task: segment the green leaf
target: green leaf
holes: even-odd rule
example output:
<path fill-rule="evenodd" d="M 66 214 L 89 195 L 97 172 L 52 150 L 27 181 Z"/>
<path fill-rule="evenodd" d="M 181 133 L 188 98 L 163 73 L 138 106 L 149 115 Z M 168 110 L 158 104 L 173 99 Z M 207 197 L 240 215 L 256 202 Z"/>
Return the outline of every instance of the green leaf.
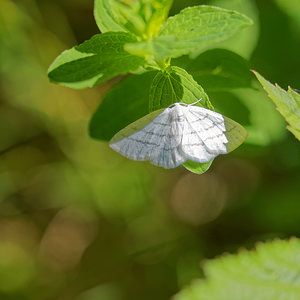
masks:
<path fill-rule="evenodd" d="M 139 57 L 131 55 L 123 49 L 125 44 L 137 40 L 132 35 L 124 32 L 109 32 L 102 34 L 98 34 L 94 36 L 89 40 L 80 45 L 65 51 L 56 59 L 50 67 L 48 73 L 49 78 L 51 81 L 64 86 L 80 89 L 81 88 L 92 87 L 109 79 L 115 76 L 124 74 L 137 70 L 140 66 L 144 64 L 144 60 Z"/>
<path fill-rule="evenodd" d="M 170 67 L 164 72 L 159 72 L 154 79 L 151 86 L 149 102 L 149 110 L 152 111 L 167 107 L 173 103 L 178 102 L 184 102 L 188 104 L 196 101 L 201 98 L 203 99 L 196 105 L 198 105 L 206 108 L 213 109 L 211 104 L 207 95 L 199 84 L 184 70 L 180 68 L 176 67 Z"/>
<path fill-rule="evenodd" d="M 157 72 L 148 72 L 141 75 L 134 75 L 125 79 L 111 91 L 107 94 L 93 116 L 90 123 L 89 129 L 89 133 L 92 138 L 108 141 L 118 132 L 125 127 L 140 118 L 148 114 L 149 110 L 149 92 L 151 83 L 156 73 Z"/>
<path fill-rule="evenodd" d="M 122 25 L 118 23 L 111 9 L 111 7 L 110 0 L 95 0 L 94 11 L 94 15 L 96 23 L 99 29 L 102 33 L 110 31 L 126 31 L 126 30 Z"/>
<path fill-rule="evenodd" d="M 255 251 L 248 251 L 244 250 L 236 255 L 226 255 L 220 258 L 208 261 L 204 265 L 203 269 L 205 275 L 205 279 L 197 280 L 174 297 L 175 300 L 215 300 L 219 299 L 226 300 L 263 300 L 267 299 L 278 300 L 295 300 L 299 299 L 300 291 L 300 240 L 295 238 L 289 241 L 277 240 L 267 243 L 258 245 Z"/>
<path fill-rule="evenodd" d="M 188 170 L 196 174 L 200 175 L 206 172 L 210 167 L 213 161 L 213 159 L 207 163 L 199 163 L 192 161 L 187 161 L 182 165 Z"/>
<path fill-rule="evenodd" d="M 237 32 L 241 29 L 252 25 L 252 21 L 244 15 L 234 11 L 208 6 L 197 6 L 193 7 L 189 7 L 183 10 L 178 14 L 167 19 L 163 26 L 158 36 L 176 36 L 177 40 L 176 45 L 172 45 L 169 52 L 168 57 L 177 57 L 182 55 L 191 53 L 209 46 L 214 43 L 219 42 L 228 38 Z"/>
<path fill-rule="evenodd" d="M 288 128 L 295 136 L 299 141 L 300 139 L 300 95 L 293 90 L 289 86 L 288 91 L 283 90 L 280 86 L 276 85 L 275 86 L 268 81 L 257 72 L 253 71 L 259 81 L 267 92 L 269 96 L 273 101 L 277 107 L 278 112 L 279 111 L 289 124 Z"/>
<path fill-rule="evenodd" d="M 251 87 L 251 73 L 247 61 L 237 54 L 225 49 L 213 49 L 205 52 L 189 62 L 185 68 L 193 77 L 198 83 L 202 85 L 205 90 L 210 91 L 221 91 L 236 88 L 242 88 Z"/>
<path fill-rule="evenodd" d="M 292 127 L 288 127 L 289 131 L 292 132 L 297 139 L 300 140 L 300 130 L 297 129 Z"/>

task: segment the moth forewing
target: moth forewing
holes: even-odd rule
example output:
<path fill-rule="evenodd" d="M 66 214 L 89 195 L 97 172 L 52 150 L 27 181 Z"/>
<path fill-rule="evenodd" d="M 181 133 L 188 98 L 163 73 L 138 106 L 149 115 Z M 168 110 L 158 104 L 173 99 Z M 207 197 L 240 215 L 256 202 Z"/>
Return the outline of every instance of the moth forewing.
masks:
<path fill-rule="evenodd" d="M 163 111 L 165 110 L 163 109 L 159 109 L 161 110 L 157 110 L 141 118 L 130 124 L 115 134 L 110 141 L 109 145 L 117 142 L 121 140 L 125 137 L 127 137 L 133 134 L 138 131 L 139 131 L 143 128 L 148 124 Z"/>
<path fill-rule="evenodd" d="M 223 116 L 225 123 L 225 127 L 226 129 L 225 134 L 228 140 L 228 143 L 226 143 L 227 152 L 229 153 L 239 147 L 246 139 L 248 135 L 248 134 L 245 128 L 238 123 L 227 117 Z"/>

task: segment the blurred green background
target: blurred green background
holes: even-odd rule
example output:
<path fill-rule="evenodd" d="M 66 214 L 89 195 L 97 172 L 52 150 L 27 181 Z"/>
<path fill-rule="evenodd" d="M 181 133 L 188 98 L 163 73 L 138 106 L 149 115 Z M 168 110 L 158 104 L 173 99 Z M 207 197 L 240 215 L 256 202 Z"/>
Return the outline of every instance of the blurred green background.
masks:
<path fill-rule="evenodd" d="M 124 300 L 128 299 L 149 300 L 168 299 L 194 278 L 201 277 L 200 263 L 203 259 L 212 258 L 225 252 L 235 252 L 242 247 L 251 248 L 257 242 L 279 237 L 300 236 L 300 150 L 299 143 L 285 128 L 285 122 L 253 78 L 253 89 L 235 90 L 228 92 L 208 92 L 212 102 L 220 111 L 244 125 L 250 133 L 246 143 L 233 153 L 216 159 L 208 172 L 199 176 L 180 168 L 167 171 L 145 163 L 138 163 L 127 160 L 111 150 L 106 143 L 90 139 L 87 132 L 89 119 L 103 97 L 118 80 L 113 80 L 96 88 L 78 91 L 49 84 L 46 73 L 48 66 L 60 52 L 82 42 L 98 32 L 93 16 L 93 0 L 0 0 L 0 299 L 25 300 Z M 273 82 L 285 87 L 300 88 L 300 3 L 296 0 L 240 0 L 184 1 L 176 0 L 171 15 L 188 5 L 209 4 L 235 9 L 248 15 L 255 21 L 255 25 L 226 42 L 216 46 L 233 50 L 250 60 L 251 67 Z"/>

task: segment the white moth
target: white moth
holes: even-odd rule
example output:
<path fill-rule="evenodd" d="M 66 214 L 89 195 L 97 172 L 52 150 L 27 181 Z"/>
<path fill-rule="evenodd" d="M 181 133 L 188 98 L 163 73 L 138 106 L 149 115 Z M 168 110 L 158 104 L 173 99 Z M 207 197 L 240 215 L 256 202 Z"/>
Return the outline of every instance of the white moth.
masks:
<path fill-rule="evenodd" d="M 220 154 L 224 154 L 228 152 L 226 146 L 228 140 L 225 134 L 226 130 L 224 117 L 220 114 L 205 108 L 193 105 L 202 99 L 192 104 L 175 103 L 163 110 L 148 123 L 144 124 L 148 119 L 145 117 L 131 124 L 122 130 L 113 137 L 110 143 L 110 147 L 127 158 L 137 161 L 144 161 L 149 160 L 153 164 L 167 169 L 174 168 L 189 160 L 195 162 L 204 163 L 208 162 Z M 227 118 L 230 122 L 235 122 Z"/>

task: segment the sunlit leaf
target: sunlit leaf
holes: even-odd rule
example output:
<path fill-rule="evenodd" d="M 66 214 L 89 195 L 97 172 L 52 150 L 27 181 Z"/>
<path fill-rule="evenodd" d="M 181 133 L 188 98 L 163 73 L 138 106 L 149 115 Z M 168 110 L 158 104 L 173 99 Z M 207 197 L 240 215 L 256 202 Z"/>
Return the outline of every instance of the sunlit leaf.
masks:
<path fill-rule="evenodd" d="M 92 87 L 113 77 L 118 75 L 125 74 L 129 72 L 137 70 L 145 62 L 142 58 L 131 55 L 123 49 L 124 44 L 135 40 L 135 37 L 128 33 L 122 32 L 107 32 L 109 33 L 99 34 L 94 36 L 89 40 L 78 46 L 76 46 L 69 50 L 64 51 L 53 63 L 49 68 L 48 75 L 51 81 L 61 85 L 78 89 L 88 87 Z"/>
<path fill-rule="evenodd" d="M 228 38 L 240 30 L 253 24 L 252 21 L 244 15 L 234 11 L 208 6 L 196 6 L 194 7 L 190 7 L 183 10 L 178 14 L 167 19 L 162 28 L 158 36 L 176 36 L 177 42 L 175 46 L 171 46 L 169 57 L 176 57 L 193 52 L 199 49 L 202 49 L 212 44 Z"/>
<path fill-rule="evenodd" d="M 278 300 L 298 300 L 300 292 L 300 242 L 297 238 L 289 241 L 278 240 L 263 244 L 257 246 L 255 251 L 248 251 L 244 250 L 236 255 L 228 255 L 212 260 L 206 262 L 203 267 L 205 279 L 197 280 L 174 297 L 175 300 L 214 300 L 218 299 L 227 300 L 263 300 L 267 299 Z"/>
<path fill-rule="evenodd" d="M 254 71 L 254 73 L 270 97 L 276 105 L 278 110 L 286 120 L 289 124 L 288 129 L 294 134 L 296 138 L 300 140 L 300 95 L 293 90 L 289 86 L 288 91 L 283 90 L 280 86 L 276 85 L 275 86 L 268 81 L 258 73 Z"/>

